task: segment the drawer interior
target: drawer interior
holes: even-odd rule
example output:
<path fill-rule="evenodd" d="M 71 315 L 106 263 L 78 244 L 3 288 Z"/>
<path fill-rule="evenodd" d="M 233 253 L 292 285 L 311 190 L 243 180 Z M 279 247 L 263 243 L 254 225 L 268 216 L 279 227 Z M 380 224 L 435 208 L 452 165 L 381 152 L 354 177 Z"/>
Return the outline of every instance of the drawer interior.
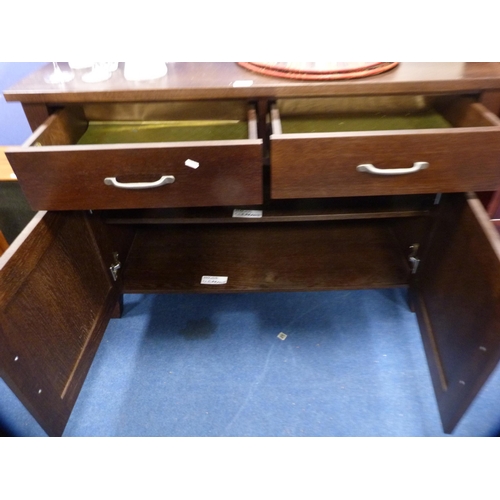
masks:
<path fill-rule="evenodd" d="M 109 144 L 132 143 L 166 142 L 201 141 L 226 140 L 242 140 L 248 138 L 247 122 L 224 120 L 212 121 L 186 122 L 166 121 L 150 122 L 137 121 L 123 123 L 119 122 L 90 122 L 87 130 L 77 144 Z"/>
<path fill-rule="evenodd" d="M 498 119 L 470 97 L 450 96 L 370 96 L 300 99 L 283 99 L 277 101 L 272 118 L 273 134 L 288 134 L 398 130 L 439 129 L 462 127 L 476 127 L 495 126 L 500 124 Z"/>
<path fill-rule="evenodd" d="M 34 146 L 124 144 L 131 143 L 184 142 L 238 140 L 257 139 L 257 127 L 255 110 L 248 106 L 245 101 L 212 102 L 105 104 L 97 106 L 68 107 L 55 114 L 31 142 Z"/>

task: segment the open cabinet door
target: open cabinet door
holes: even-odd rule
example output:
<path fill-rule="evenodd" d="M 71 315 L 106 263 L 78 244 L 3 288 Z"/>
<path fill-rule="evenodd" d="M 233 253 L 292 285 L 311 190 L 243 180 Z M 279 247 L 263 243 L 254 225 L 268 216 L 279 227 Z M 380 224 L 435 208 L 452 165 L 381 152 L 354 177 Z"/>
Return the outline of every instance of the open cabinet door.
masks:
<path fill-rule="evenodd" d="M 490 221 L 486 212 L 475 195 L 454 194 L 445 196 L 436 210 L 434 227 L 426 246 L 423 250 L 412 288 L 414 303 L 423 339 L 443 426 L 445 432 L 450 434 L 495 367 L 500 357 L 500 235 Z"/>
<path fill-rule="evenodd" d="M 80 212 L 39 212 L 0 259 L 0 375 L 50 436 L 62 434 L 117 300 L 117 291 L 109 270 L 110 263 L 105 263 L 101 255 L 103 246 L 87 214 Z"/>

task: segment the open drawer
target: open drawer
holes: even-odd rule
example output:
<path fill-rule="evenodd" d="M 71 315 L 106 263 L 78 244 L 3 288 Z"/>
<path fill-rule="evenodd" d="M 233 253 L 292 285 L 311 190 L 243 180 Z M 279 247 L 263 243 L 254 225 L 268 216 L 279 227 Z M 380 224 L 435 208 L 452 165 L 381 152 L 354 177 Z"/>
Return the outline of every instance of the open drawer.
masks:
<path fill-rule="evenodd" d="M 262 202 L 262 140 L 257 137 L 256 112 L 243 101 L 110 104 L 67 107 L 50 116 L 21 147 L 9 149 L 6 154 L 30 204 L 36 210 L 147 208 L 257 204 Z"/>
<path fill-rule="evenodd" d="M 477 191 L 496 190 L 500 182 L 500 120 L 483 106 L 472 99 L 458 96 L 406 96 L 394 97 L 375 96 L 369 97 L 295 99 L 278 100 L 271 110 L 271 197 L 276 198 L 303 198 Z"/>

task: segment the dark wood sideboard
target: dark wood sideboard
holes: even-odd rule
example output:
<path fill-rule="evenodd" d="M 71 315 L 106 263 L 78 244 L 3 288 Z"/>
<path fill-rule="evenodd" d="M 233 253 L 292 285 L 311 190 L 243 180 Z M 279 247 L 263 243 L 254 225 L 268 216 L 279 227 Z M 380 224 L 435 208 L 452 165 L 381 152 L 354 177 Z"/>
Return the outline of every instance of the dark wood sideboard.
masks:
<path fill-rule="evenodd" d="M 253 74 L 233 63 L 169 63 L 167 76 L 152 81 L 130 82 L 124 79 L 122 65 L 106 82 L 87 84 L 78 77 L 67 84 L 51 85 L 43 82 L 51 67 L 40 69 L 5 92 L 6 101 L 20 101 L 34 133 L 22 146 L 8 149 L 7 156 L 31 207 L 39 212 L 0 259 L 0 374 L 49 435 L 62 434 L 110 317 L 120 316 L 123 293 L 284 291 L 408 287 L 409 305 L 417 316 L 445 432 L 451 432 L 500 359 L 500 236 L 482 199 L 495 200 L 500 184 L 500 63 L 402 63 L 386 74 L 352 81 L 324 82 L 289 81 Z"/>

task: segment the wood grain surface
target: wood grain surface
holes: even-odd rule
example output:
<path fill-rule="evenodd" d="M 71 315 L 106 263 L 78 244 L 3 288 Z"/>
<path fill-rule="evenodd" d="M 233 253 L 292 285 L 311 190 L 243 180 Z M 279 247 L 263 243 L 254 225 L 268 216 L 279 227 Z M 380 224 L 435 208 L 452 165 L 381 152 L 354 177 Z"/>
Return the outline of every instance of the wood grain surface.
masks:
<path fill-rule="evenodd" d="M 41 68 L 4 92 L 7 101 L 20 101 L 24 103 L 38 103 L 57 104 L 73 102 L 116 102 L 242 98 L 347 95 L 466 92 L 474 92 L 500 88 L 500 63 L 401 63 L 394 69 L 384 74 L 363 79 L 340 82 L 301 82 L 263 76 L 244 69 L 232 62 L 214 63 L 168 63 L 168 75 L 158 79 L 142 82 L 130 82 L 123 77 L 123 62 L 107 82 L 92 84 L 84 83 L 79 73 L 73 81 L 62 86 L 47 84 L 44 79 L 52 70 L 52 65 Z M 237 81 L 253 82 L 248 86 L 234 86 Z"/>

